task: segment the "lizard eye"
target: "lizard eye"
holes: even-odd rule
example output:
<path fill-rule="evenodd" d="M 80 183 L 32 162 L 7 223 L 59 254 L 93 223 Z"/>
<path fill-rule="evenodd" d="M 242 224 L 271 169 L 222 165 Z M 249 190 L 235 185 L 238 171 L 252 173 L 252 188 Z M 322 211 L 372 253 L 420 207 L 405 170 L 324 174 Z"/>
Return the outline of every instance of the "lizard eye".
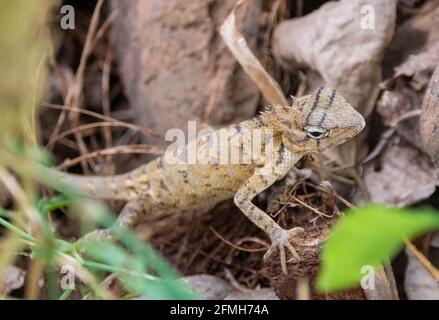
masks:
<path fill-rule="evenodd" d="M 328 135 L 328 131 L 320 127 L 309 127 L 305 129 L 305 130 L 308 137 L 314 139 L 320 139 L 325 137 Z"/>

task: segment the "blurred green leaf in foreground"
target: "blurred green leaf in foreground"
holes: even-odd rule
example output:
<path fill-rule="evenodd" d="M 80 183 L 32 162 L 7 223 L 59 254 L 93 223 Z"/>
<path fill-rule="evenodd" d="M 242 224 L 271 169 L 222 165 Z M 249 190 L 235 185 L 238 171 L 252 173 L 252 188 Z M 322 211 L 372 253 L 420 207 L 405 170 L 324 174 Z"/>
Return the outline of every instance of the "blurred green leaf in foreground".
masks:
<path fill-rule="evenodd" d="M 349 212 L 338 222 L 322 250 L 321 259 L 322 266 L 317 285 L 318 290 L 326 292 L 348 288 L 358 285 L 362 276 L 362 268 L 367 265 L 375 268 L 397 254 L 404 245 L 404 240 L 418 236 L 430 230 L 439 228 L 439 214 L 431 209 L 400 209 L 377 205 L 366 205 L 355 211 Z"/>

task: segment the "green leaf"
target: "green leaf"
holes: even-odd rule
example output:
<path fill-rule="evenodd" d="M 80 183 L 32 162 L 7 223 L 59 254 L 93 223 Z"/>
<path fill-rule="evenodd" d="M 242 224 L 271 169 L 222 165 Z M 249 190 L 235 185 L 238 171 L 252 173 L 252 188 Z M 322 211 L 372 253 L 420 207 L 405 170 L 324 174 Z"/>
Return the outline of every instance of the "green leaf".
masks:
<path fill-rule="evenodd" d="M 317 284 L 317 290 L 326 292 L 343 289 L 358 285 L 363 275 L 362 270 L 366 266 L 377 267 L 398 253 L 404 245 L 404 240 L 412 238 L 433 229 L 439 228 L 439 215 L 431 209 L 400 209 L 377 205 L 367 205 L 354 212 L 348 212 L 346 216 L 340 220 L 332 232 L 326 244 L 322 249 L 321 260 L 322 265 Z"/>
<path fill-rule="evenodd" d="M 40 213 L 46 215 L 50 212 L 59 209 L 64 208 L 72 204 L 74 202 L 66 195 L 62 194 L 60 195 L 54 196 L 47 198 L 39 198 L 36 205 Z"/>

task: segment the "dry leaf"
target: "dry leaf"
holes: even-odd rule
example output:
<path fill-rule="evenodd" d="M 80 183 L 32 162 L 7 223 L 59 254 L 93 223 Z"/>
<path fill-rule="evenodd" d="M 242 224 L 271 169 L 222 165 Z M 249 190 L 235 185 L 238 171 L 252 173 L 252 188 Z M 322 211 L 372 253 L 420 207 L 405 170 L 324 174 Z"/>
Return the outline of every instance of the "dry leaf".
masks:
<path fill-rule="evenodd" d="M 399 121 L 407 115 L 419 110 L 422 103 L 422 100 L 419 94 L 411 88 L 407 87 L 402 81 L 397 80 L 396 87 L 391 91 L 385 89 L 377 103 L 377 111 L 383 119 L 385 125 L 392 127 L 396 126 L 395 128 L 397 132 L 414 146 L 418 148 L 422 148 L 422 143 L 419 128 L 419 115 L 410 117 L 412 118 L 403 121 Z"/>
<path fill-rule="evenodd" d="M 247 74 L 255 83 L 269 104 L 274 104 L 289 105 L 279 85 L 266 71 L 259 61 L 252 52 L 248 46 L 246 40 L 236 27 L 236 10 L 244 3 L 249 1 L 246 0 L 242 0 L 238 2 L 220 28 L 220 33 L 228 47 Z"/>
<path fill-rule="evenodd" d="M 439 141 L 438 137 L 439 123 L 439 65 L 433 75 L 429 86 L 425 94 L 422 109 L 422 114 L 420 120 L 420 131 L 423 145 L 433 161 L 437 166 L 439 163 Z"/>
<path fill-rule="evenodd" d="M 413 300 L 435 300 L 439 299 L 439 283 L 434 280 L 431 275 L 420 263 L 416 257 L 412 255 L 410 251 L 406 249 L 406 253 L 408 258 L 408 263 L 405 275 L 405 281 L 404 283 L 405 289 L 408 299 Z"/>
<path fill-rule="evenodd" d="M 428 1 L 419 13 L 399 27 L 384 60 L 384 64 L 387 68 L 386 73 L 393 74 L 393 78 L 403 77 L 410 78 L 410 85 L 416 90 L 421 90 L 428 84 L 431 74 L 435 66 L 439 64 L 439 34 L 437 30 L 439 22 L 439 2 L 435 1 Z"/>
<path fill-rule="evenodd" d="M 371 200 L 376 203 L 389 203 L 401 207 L 413 204 L 427 198 L 432 195 L 436 188 L 437 180 L 435 171 L 431 167 L 431 163 L 428 157 L 424 154 L 402 141 L 400 137 L 394 136 L 390 141 L 378 160 L 368 163 L 364 168 L 364 181 L 371 197 Z"/>

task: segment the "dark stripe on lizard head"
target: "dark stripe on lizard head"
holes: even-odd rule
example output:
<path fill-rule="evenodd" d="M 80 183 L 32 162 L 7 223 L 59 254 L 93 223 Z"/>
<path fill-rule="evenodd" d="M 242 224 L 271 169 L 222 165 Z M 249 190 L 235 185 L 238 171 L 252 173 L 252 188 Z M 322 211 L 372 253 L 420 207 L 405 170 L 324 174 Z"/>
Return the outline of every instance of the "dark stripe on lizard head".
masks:
<path fill-rule="evenodd" d="M 330 109 L 333 103 L 337 93 L 335 89 L 333 89 L 330 97 L 329 102 L 326 107 L 325 109 Z M 319 121 L 318 125 L 320 128 L 323 124 L 326 118 L 327 114 L 327 112 L 324 112 L 321 119 Z"/>
<path fill-rule="evenodd" d="M 312 107 L 307 116 L 305 122 L 306 125 L 309 125 L 309 121 L 312 114 L 317 107 L 319 102 L 321 93 L 325 86 L 320 86 L 317 91 Z"/>
<path fill-rule="evenodd" d="M 336 96 L 337 92 L 335 89 L 333 89 L 331 94 L 329 103 L 327 107 L 328 108 L 330 108 L 331 107 L 334 100 Z"/>

